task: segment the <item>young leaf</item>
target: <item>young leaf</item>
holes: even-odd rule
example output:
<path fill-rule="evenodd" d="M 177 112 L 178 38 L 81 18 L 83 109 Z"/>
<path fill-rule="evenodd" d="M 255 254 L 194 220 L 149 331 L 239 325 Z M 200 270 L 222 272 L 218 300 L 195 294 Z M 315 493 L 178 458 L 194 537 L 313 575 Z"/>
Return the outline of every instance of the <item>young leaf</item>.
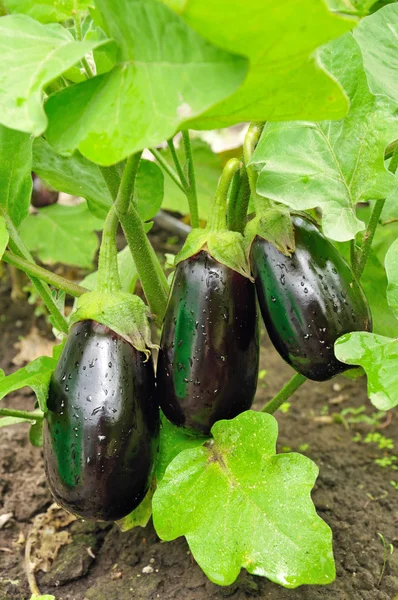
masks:
<path fill-rule="evenodd" d="M 138 276 L 136 268 L 129 247 L 127 246 L 118 253 L 118 264 L 120 279 L 123 291 L 129 292 L 133 292 Z M 98 271 L 95 271 L 84 278 L 80 284 L 90 290 L 96 289 L 98 275 Z"/>
<path fill-rule="evenodd" d="M 68 30 L 57 24 L 43 25 L 25 15 L 10 15 L 0 18 L 0 46 L 2 61 L 2 76 L 0 84 L 0 122 L 6 126 L 39 136 L 46 128 L 47 121 L 43 108 L 43 88 L 77 62 L 88 52 L 103 42 L 82 42 L 76 41 Z"/>
<path fill-rule="evenodd" d="M 380 410 L 389 410 L 398 404 L 398 339 L 365 332 L 356 332 L 340 337 L 335 344 L 335 356 L 344 363 L 358 365 L 364 368 L 368 379 L 368 392 L 370 400 Z M 398 245 L 397 239 L 386 254 L 385 265 L 388 278 L 387 299 L 391 308 L 398 318 L 398 263 L 397 259 Z"/>
<path fill-rule="evenodd" d="M 90 0 L 5 0 L 10 13 L 20 13 L 25 14 L 42 23 L 60 22 L 72 18 L 76 13 L 88 8 L 91 3 Z"/>
<path fill-rule="evenodd" d="M 0 418 L 0 428 L 5 427 L 11 426 L 17 424 L 23 423 L 27 423 L 32 422 L 29 420 L 24 418 L 16 417 L 4 417 Z"/>
<path fill-rule="evenodd" d="M 10 129 L 0 125 L 0 213 L 2 208 L 10 217 L 16 227 L 18 227 L 28 214 L 32 189 L 31 165 L 32 163 L 32 138 L 27 134 Z"/>
<path fill-rule="evenodd" d="M 1 259 L 6 248 L 8 243 L 9 237 L 8 231 L 3 217 L 0 214 L 0 259 Z"/>
<path fill-rule="evenodd" d="M 356 21 L 335 15 L 328 11 L 325 3 L 319 0 L 288 0 L 283 2 L 283 11 L 273 0 L 247 0 L 234 3 L 232 10 L 230 0 L 217 0 L 187 1 L 166 0 L 186 21 L 189 25 L 214 44 L 231 52 L 236 52 L 250 59 L 250 68 L 244 83 L 236 92 L 191 123 L 193 129 L 223 127 L 244 121 L 341 118 L 346 114 L 348 107 L 347 99 L 335 80 L 327 75 L 315 53 L 316 48 L 352 28 Z"/>
<path fill-rule="evenodd" d="M 352 239 L 360 231 L 364 229 L 364 223 L 357 218 L 354 210 L 357 202 L 373 199 L 384 199 L 398 186 L 395 177 L 386 170 L 384 163 L 384 149 L 388 142 L 398 136 L 398 120 L 392 116 L 386 103 L 375 97 L 369 92 L 358 45 L 349 33 L 323 48 L 321 55 L 323 62 L 344 87 L 351 101 L 350 113 L 342 121 L 271 123 L 267 124 L 251 161 L 260 172 L 256 189 L 260 195 L 276 200 L 298 210 L 321 207 L 323 216 L 323 230 L 328 237 L 340 241 Z"/>
<path fill-rule="evenodd" d="M 376 95 L 380 94 L 388 96 L 397 106 L 398 102 L 398 79 L 396 75 L 398 67 L 398 4 L 389 4 L 372 15 L 362 20 L 354 32 L 354 36 L 360 47 L 370 90 Z"/>
<path fill-rule="evenodd" d="M 159 452 L 156 464 L 156 474 L 157 482 L 161 481 L 168 466 L 177 455 L 183 450 L 195 448 L 204 444 L 209 438 L 208 436 L 196 435 L 190 435 L 181 428 L 174 425 L 161 413 L 161 426 L 160 437 Z"/>
<path fill-rule="evenodd" d="M 138 507 L 123 519 L 117 521 L 117 525 L 122 532 L 125 532 L 137 526 L 145 527 L 148 523 L 152 514 L 152 500 L 154 492 L 156 488 L 156 482 L 154 478 L 146 495 Z"/>
<path fill-rule="evenodd" d="M 119 62 L 111 71 L 52 95 L 45 106 L 50 123 L 46 138 L 60 153 L 67 154 L 78 148 L 84 156 L 103 165 L 112 164 L 141 149 L 155 145 L 172 136 L 185 121 L 199 114 L 233 92 L 241 84 L 246 71 L 247 63 L 245 59 L 226 52 L 210 44 L 189 28 L 184 21 L 163 4 L 154 0 L 121 0 L 116 3 L 112 0 L 97 0 L 96 6 L 107 25 L 107 32 L 119 45 Z"/>
<path fill-rule="evenodd" d="M 87 200 L 90 211 L 99 218 L 105 218 L 112 203 L 112 197 L 104 181 L 100 167 L 83 156 L 78 151 L 69 157 L 64 157 L 56 153 L 52 147 L 42 138 L 37 138 L 33 145 L 33 170 L 44 180 L 57 190 L 76 196 L 81 196 Z M 149 220 L 157 213 L 162 203 L 164 178 L 159 166 L 149 160 L 141 160 L 135 186 L 135 198 L 139 212 L 143 220 Z"/>
<path fill-rule="evenodd" d="M 0 400 L 10 393 L 27 386 L 32 388 L 36 395 L 41 411 L 46 412 L 46 406 L 48 387 L 52 373 L 56 366 L 56 359 L 44 356 L 37 359 L 12 374 L 0 379 Z"/>
<path fill-rule="evenodd" d="M 303 584 L 331 583 L 335 576 L 331 532 L 327 524 L 317 516 L 310 494 L 318 472 L 316 465 L 307 457 L 294 453 L 276 455 L 277 422 L 271 415 L 248 411 L 229 421 L 219 421 L 212 427 L 215 444 L 182 451 L 170 464 L 153 497 L 153 519 L 158 535 L 165 541 L 185 535 L 194 557 L 209 578 L 217 584 L 228 585 L 234 581 L 243 567 L 253 574 L 261 575 L 288 588 L 293 588 Z"/>
<path fill-rule="evenodd" d="M 88 209 L 86 201 L 76 206 L 65 206 L 57 204 L 39 209 L 37 214 L 29 215 L 22 225 L 21 230 L 21 235 L 29 250 L 36 253 L 40 260 L 47 264 L 53 264 L 59 262 L 69 265 L 74 265 L 86 268 L 92 267 L 94 257 L 100 241 L 94 231 L 102 230 L 103 222 L 92 215 Z"/>

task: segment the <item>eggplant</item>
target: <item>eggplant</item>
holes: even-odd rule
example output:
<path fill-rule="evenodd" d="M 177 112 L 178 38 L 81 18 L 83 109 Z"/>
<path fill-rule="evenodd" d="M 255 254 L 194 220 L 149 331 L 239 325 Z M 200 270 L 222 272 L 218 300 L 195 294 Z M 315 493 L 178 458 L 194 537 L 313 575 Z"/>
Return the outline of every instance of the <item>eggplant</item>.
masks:
<path fill-rule="evenodd" d="M 293 217 L 296 248 L 291 257 L 285 256 L 270 243 L 257 236 L 251 245 L 250 260 L 262 317 L 270 338 L 277 351 L 297 372 L 315 381 L 325 381 L 352 367 L 337 360 L 334 353 L 334 343 L 341 335 L 355 331 L 371 331 L 372 323 L 370 309 L 363 291 L 349 265 L 332 244 L 313 223 L 303 217 Z"/>
<path fill-rule="evenodd" d="M 213 424 L 220 419 L 230 419 L 251 407 L 256 389 L 258 373 L 259 349 L 258 323 L 254 285 L 249 279 L 214 259 L 205 251 L 201 251 L 177 265 L 163 326 L 157 365 L 157 389 L 160 406 L 166 417 L 176 425 L 191 431 L 208 434 Z"/>
<path fill-rule="evenodd" d="M 86 519 L 113 521 L 124 517 L 137 507 L 146 494 L 151 480 L 158 443 L 159 423 L 159 412 L 155 397 L 155 380 L 152 358 L 137 350 L 127 341 L 107 327 L 92 320 L 84 320 L 72 326 L 50 384 L 44 428 L 44 454 L 47 477 L 51 491 L 57 503 L 73 514 Z"/>

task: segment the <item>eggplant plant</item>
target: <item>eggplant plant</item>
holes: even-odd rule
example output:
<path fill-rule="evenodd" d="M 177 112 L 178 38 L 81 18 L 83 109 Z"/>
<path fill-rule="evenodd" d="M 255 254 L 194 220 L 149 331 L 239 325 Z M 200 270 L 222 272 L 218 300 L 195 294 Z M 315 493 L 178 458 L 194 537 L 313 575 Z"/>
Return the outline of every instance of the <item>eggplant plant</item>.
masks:
<path fill-rule="evenodd" d="M 118 522 L 123 531 L 152 519 L 157 533 L 164 542 L 184 535 L 194 557 L 210 580 L 222 586 L 233 583 L 243 568 L 289 589 L 308 584 L 331 584 L 335 577 L 331 530 L 316 512 L 310 496 L 319 470 L 313 461 L 299 453 L 277 453 L 278 421 L 273 415 L 301 385 L 326 380 L 355 366 L 357 375 L 367 376 L 370 403 L 384 411 L 398 405 L 397 361 L 398 353 L 398 191 L 398 93 L 396 66 L 390 57 L 398 54 L 398 5 L 381 2 L 325 3 L 321 0 L 291 1 L 280 7 L 268 0 L 237 0 L 232 11 L 229 1 L 103 0 L 56 3 L 8 0 L 1 4 L 0 33 L 2 56 L 0 89 L 0 257 L 4 263 L 25 273 L 47 313 L 57 340 L 53 356 L 39 358 L 10 375 L 0 371 L 0 398 L 27 385 L 34 390 L 38 404 L 28 411 L 0 407 L 0 427 L 25 421 L 31 424 L 30 441 L 43 447 L 49 489 L 58 503 L 79 518 Z M 259 357 L 259 317 L 257 305 L 273 346 L 292 367 L 292 378 L 262 407 L 255 404 Z M 160 208 L 186 215 L 193 230 L 174 260 L 175 271 L 170 277 L 147 235 Z M 247 122 L 243 146 L 227 153 L 214 153 L 197 132 L 233 126 Z M 32 173 L 51 190 L 51 204 L 44 206 L 32 198 Z M 58 262 L 85 270 L 87 277 L 72 281 L 50 267 Z M 73 207 L 58 202 L 58 191 L 83 199 Z M 119 225 L 127 246 L 118 253 L 116 242 Z M 93 265 L 102 231 L 97 272 Z"/>

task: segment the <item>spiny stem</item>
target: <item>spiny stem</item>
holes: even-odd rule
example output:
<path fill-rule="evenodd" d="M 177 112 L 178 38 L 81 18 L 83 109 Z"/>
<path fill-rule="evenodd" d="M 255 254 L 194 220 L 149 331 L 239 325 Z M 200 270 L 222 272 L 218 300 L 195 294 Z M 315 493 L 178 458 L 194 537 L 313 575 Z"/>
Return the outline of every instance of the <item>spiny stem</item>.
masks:
<path fill-rule="evenodd" d="M 196 184 L 193 157 L 189 134 L 188 130 L 182 131 L 182 136 L 185 153 L 187 164 L 187 172 L 188 176 L 186 192 L 187 197 L 190 210 L 190 219 L 192 228 L 198 228 L 200 225 L 198 207 Z"/>
<path fill-rule="evenodd" d="M 142 152 L 137 152 L 129 157 L 124 168 L 119 188 L 115 202 L 115 208 L 118 215 L 127 213 L 134 193 L 135 183 L 141 158 Z"/>
<path fill-rule="evenodd" d="M 240 184 L 238 194 L 236 201 L 235 212 L 235 230 L 243 234 L 247 221 L 247 215 L 248 209 L 251 193 L 248 175 L 246 169 L 243 164 L 240 171 Z"/>
<path fill-rule="evenodd" d="M 97 290 L 110 293 L 120 291 L 121 287 L 120 279 L 118 269 L 117 253 L 116 238 L 119 221 L 114 204 L 110 209 L 104 224 L 102 235 L 102 239 L 99 256 L 98 267 Z"/>
<path fill-rule="evenodd" d="M 185 190 L 176 171 L 172 168 L 166 160 L 158 150 L 154 148 L 149 149 L 152 154 L 156 159 L 159 164 L 163 169 L 180 189 L 185 194 Z"/>
<path fill-rule="evenodd" d="M 239 169 L 241 165 L 240 161 L 236 158 L 232 158 L 226 163 L 219 181 L 206 229 L 216 232 L 225 230 L 227 226 L 226 220 L 227 216 L 227 206 L 228 192 L 232 181 L 235 174 Z"/>
<path fill-rule="evenodd" d="M 231 183 L 229 192 L 228 197 L 228 208 L 227 219 L 228 229 L 232 231 L 236 231 L 236 206 L 240 185 L 240 174 L 237 170 L 234 175 Z"/>
<path fill-rule="evenodd" d="M 74 297 L 78 297 L 87 292 L 87 289 L 68 280 L 54 273 L 11 252 L 6 250 L 3 255 L 2 259 L 7 263 L 15 267 L 31 276 L 41 280 L 56 288 L 64 291 Z"/>
<path fill-rule="evenodd" d="M 173 139 L 171 137 L 167 142 L 172 158 L 176 168 L 177 173 L 185 193 L 186 193 L 186 189 L 188 185 L 187 179 L 186 178 L 175 147 Z"/>
<path fill-rule="evenodd" d="M 304 384 L 307 379 L 306 377 L 298 373 L 296 373 L 286 385 L 265 405 L 261 411 L 269 414 L 273 414 L 300 386 Z"/>
<path fill-rule="evenodd" d="M 257 174 L 253 167 L 248 165 L 259 140 L 264 127 L 265 123 L 261 122 L 252 122 L 250 125 L 245 137 L 243 146 L 244 162 L 246 168 L 250 186 L 251 193 L 257 210 L 258 200 L 258 196 L 256 190 L 257 178 Z"/>

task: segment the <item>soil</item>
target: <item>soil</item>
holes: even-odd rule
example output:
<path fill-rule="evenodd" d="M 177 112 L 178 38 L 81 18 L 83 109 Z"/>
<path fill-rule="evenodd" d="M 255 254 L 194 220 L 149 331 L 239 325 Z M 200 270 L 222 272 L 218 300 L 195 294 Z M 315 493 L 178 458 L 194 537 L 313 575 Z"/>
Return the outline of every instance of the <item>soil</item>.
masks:
<path fill-rule="evenodd" d="M 398 479 L 396 471 L 376 464 L 374 459 L 392 455 L 391 450 L 380 450 L 376 444 L 355 442 L 352 438 L 359 432 L 363 436 L 372 431 L 378 431 L 398 444 L 398 415 L 383 415 L 382 420 L 372 424 L 342 424 L 335 415 L 344 409 L 365 406 L 367 416 L 375 412 L 367 398 L 365 378 L 355 381 L 340 377 L 325 383 L 307 383 L 291 398 L 289 412 L 276 414 L 280 428 L 279 450 L 291 449 L 301 451 L 316 462 L 321 470 L 312 496 L 319 514 L 333 529 L 337 579 L 328 586 L 303 586 L 294 590 L 284 589 L 262 578 L 249 575 L 243 571 L 235 584 L 223 589 L 209 582 L 195 562 L 183 537 L 167 544 L 159 540 L 151 524 L 122 534 L 116 526 L 75 521 L 67 527 L 72 543 L 63 546 L 48 573 L 37 572 L 36 577 L 41 593 L 53 594 L 57 600 L 151 600 L 161 599 L 204 600 L 232 599 L 294 600 L 398 600 L 398 492 L 389 482 Z M 30 594 L 25 570 L 24 543 L 34 516 L 47 511 L 52 502 L 45 480 L 41 448 L 33 448 L 28 441 L 28 426 L 23 424 L 0 429 L 0 516 L 12 512 L 12 517 L 0 530 L 0 600 L 29 600 Z M 34 318 L 32 307 L 24 302 L 11 301 L 8 282 L 0 283 L 0 366 L 7 374 L 16 369 L 11 360 L 17 352 L 13 345 L 35 325 L 46 337 L 50 330 L 43 318 Z M 262 343 L 261 368 L 266 370 L 266 376 L 260 380 L 255 407 L 260 408 L 292 376 L 292 369 L 278 357 L 263 332 Z M 28 391 L 13 393 L 2 405 L 31 410 L 34 404 L 34 396 Z M 379 533 L 383 535 L 386 544 L 393 543 L 394 553 L 387 548 L 387 559 L 383 573 L 384 549 Z"/>

